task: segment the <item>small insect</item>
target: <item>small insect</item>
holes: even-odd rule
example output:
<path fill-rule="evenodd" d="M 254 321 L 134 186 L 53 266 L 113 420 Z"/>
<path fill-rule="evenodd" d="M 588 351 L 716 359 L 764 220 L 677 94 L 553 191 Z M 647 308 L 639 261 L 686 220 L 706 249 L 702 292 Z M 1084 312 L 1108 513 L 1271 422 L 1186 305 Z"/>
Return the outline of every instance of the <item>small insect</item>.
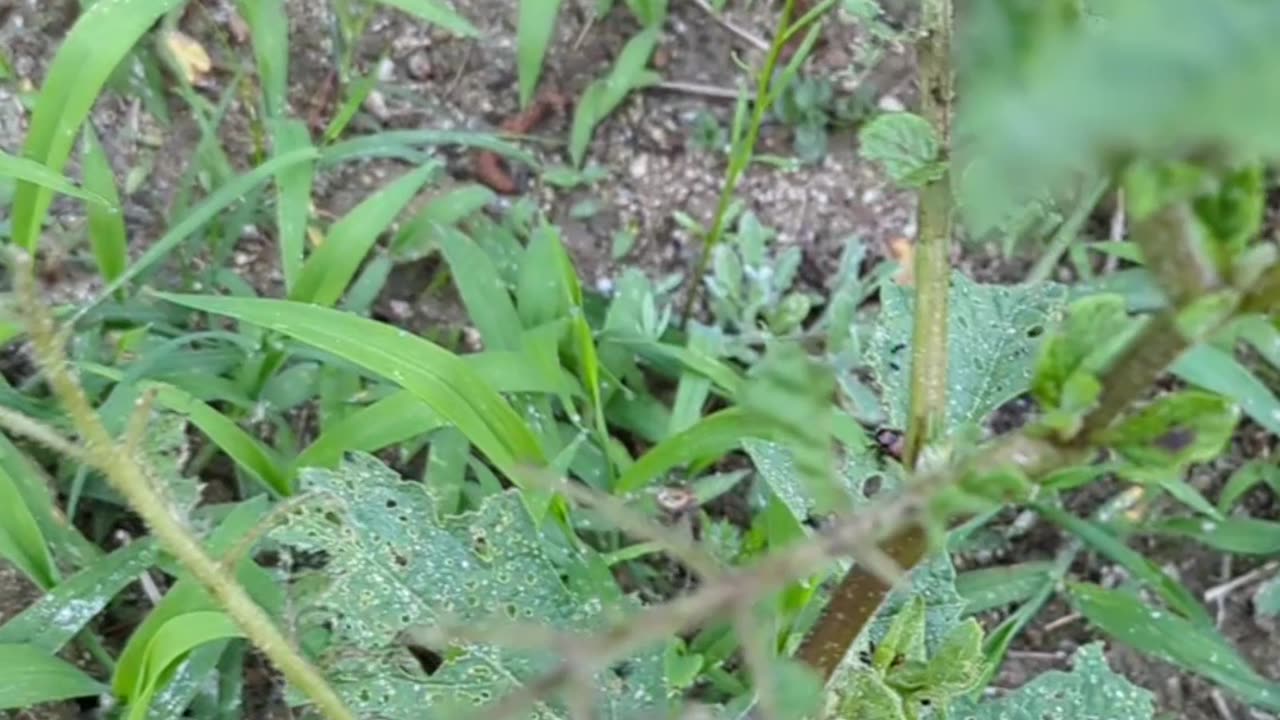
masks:
<path fill-rule="evenodd" d="M 900 431 L 889 428 L 879 428 L 875 434 L 875 441 L 883 453 L 892 457 L 897 460 L 901 461 L 904 453 L 905 439 L 904 434 Z"/>
<path fill-rule="evenodd" d="M 663 515 L 664 524 L 688 528 L 688 532 L 695 541 L 701 539 L 701 522 L 698 511 L 699 507 L 699 501 L 696 494 L 689 488 L 684 486 L 667 486 L 660 489 L 655 496 L 656 503 Z"/>

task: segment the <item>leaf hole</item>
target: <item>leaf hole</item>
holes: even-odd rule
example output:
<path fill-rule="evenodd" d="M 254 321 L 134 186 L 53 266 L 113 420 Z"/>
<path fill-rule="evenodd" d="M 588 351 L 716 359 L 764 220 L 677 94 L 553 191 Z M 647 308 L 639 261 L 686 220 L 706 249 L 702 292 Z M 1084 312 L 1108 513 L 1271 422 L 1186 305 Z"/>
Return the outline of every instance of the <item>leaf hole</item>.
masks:
<path fill-rule="evenodd" d="M 406 646 L 410 653 L 428 676 L 434 675 L 442 665 L 445 657 L 440 653 L 432 649 L 419 645 L 411 644 Z"/>
<path fill-rule="evenodd" d="M 882 489 L 883 479 L 881 475 L 872 475 L 865 480 L 862 487 L 862 493 L 865 498 L 872 498 Z"/>
<path fill-rule="evenodd" d="M 1044 333 L 1044 327 L 1040 325 L 1034 325 L 1027 330 L 1026 335 L 1029 338 L 1036 338 L 1040 336 Z"/>

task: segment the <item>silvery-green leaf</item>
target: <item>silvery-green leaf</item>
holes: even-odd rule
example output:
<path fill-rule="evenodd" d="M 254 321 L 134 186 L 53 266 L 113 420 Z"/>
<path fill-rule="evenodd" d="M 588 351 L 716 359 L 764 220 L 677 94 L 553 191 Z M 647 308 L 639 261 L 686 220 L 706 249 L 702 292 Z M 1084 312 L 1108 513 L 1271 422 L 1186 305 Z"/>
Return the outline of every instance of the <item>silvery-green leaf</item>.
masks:
<path fill-rule="evenodd" d="M 324 573 L 324 585 L 298 601 L 297 621 L 329 630 L 331 650 L 320 657 L 321 667 L 358 716 L 401 720 L 443 720 L 492 701 L 553 670 L 559 661 L 554 652 L 510 649 L 484 643 L 458 641 L 425 649 L 436 662 L 423 663 L 406 648 L 406 638 L 425 628 L 517 622 L 545 624 L 563 631 L 585 632 L 626 614 L 603 594 L 591 594 L 578 583 L 567 587 L 530 516 L 514 491 L 489 495 L 475 512 L 441 518 L 434 499 L 422 484 L 405 481 L 369 455 L 352 455 L 338 471 L 308 470 L 302 473 L 302 492 L 316 494 L 316 502 L 301 504 L 271 537 L 289 546 Z M 596 717 L 613 720 L 662 716 L 666 701 L 660 647 L 611 668 L 602 668 L 590 684 L 596 691 Z M 557 702 L 539 703 L 530 716 L 550 720 L 568 717 Z"/>

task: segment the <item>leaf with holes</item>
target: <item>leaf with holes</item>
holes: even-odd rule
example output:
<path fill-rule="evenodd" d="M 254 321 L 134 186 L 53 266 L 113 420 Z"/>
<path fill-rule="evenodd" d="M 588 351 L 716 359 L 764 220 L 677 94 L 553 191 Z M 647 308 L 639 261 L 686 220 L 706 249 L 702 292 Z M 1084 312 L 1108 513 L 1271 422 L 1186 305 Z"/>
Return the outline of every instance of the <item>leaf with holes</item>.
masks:
<path fill-rule="evenodd" d="M 1074 720 L 1078 718 L 1107 718 L 1111 720 L 1149 720 L 1154 711 L 1151 692 L 1134 685 L 1108 667 L 1101 642 L 1082 647 L 1076 654 L 1071 672 L 1051 671 L 1044 673 L 1010 694 L 980 703 L 963 701 L 952 708 L 952 716 L 972 720 Z"/>
<path fill-rule="evenodd" d="M 1148 467 L 1177 468 L 1191 463 L 1208 461 L 1222 453 L 1239 419 L 1239 408 L 1221 396 L 1198 391 L 1184 391 L 1161 397 L 1107 431 L 1101 440 L 1135 464 Z"/>
<path fill-rule="evenodd" d="M 320 586 L 300 599 L 297 618 L 306 628 L 331 633 L 319 663 L 358 717 L 425 720 L 454 718 L 530 683 L 558 667 L 558 656 L 546 650 L 508 649 L 473 639 L 436 644 L 429 630 L 517 622 L 545 624 L 559 631 L 588 631 L 625 617 L 626 610 L 576 585 L 567 587 L 560 574 L 575 577 L 577 569 L 557 567 L 544 549 L 544 541 L 515 492 L 490 495 L 475 512 L 442 518 L 435 497 L 421 484 L 404 481 L 369 455 L 352 455 L 337 472 L 311 469 L 301 473 L 302 491 L 318 496 L 317 502 L 301 504 L 271 537 L 320 562 Z M 597 690 L 595 717 L 616 720 L 665 716 L 662 650 L 661 643 L 648 652 L 600 672 L 589 685 Z M 540 703 L 536 716 L 551 719 L 568 717 L 555 700 Z"/>
<path fill-rule="evenodd" d="M 950 296 L 949 347 L 948 429 L 976 422 L 1029 387 L 1042 333 L 1055 321 L 1067 296 L 1064 287 L 1055 284 L 1007 286 L 977 284 L 957 272 L 953 277 Z M 882 291 L 882 310 L 871 341 L 870 362 L 884 393 L 890 426 L 900 429 L 905 427 L 909 395 L 910 353 L 915 302 L 912 289 L 888 283 Z"/>

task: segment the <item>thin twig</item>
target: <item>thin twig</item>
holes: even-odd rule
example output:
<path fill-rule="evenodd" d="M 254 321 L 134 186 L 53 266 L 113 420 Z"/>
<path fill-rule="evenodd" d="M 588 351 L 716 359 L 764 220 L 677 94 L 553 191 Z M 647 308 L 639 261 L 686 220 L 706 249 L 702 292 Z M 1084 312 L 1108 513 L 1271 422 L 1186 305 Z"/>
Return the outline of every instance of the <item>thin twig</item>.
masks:
<path fill-rule="evenodd" d="M 1212 603 L 1224 599 L 1232 593 L 1266 578 L 1280 569 L 1280 561 L 1271 561 L 1255 569 L 1223 583 L 1208 589 L 1203 595 L 1203 600 L 1207 603 Z"/>
<path fill-rule="evenodd" d="M 770 48 L 769 43 L 753 33 L 735 24 L 714 8 L 705 0 L 693 0 L 694 4 L 710 16 L 712 20 L 731 33 L 761 52 L 769 52 Z"/>
<path fill-rule="evenodd" d="M 661 81 L 648 88 L 653 89 L 732 101 L 736 101 L 741 93 L 737 90 L 708 84 L 680 81 Z"/>

